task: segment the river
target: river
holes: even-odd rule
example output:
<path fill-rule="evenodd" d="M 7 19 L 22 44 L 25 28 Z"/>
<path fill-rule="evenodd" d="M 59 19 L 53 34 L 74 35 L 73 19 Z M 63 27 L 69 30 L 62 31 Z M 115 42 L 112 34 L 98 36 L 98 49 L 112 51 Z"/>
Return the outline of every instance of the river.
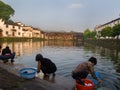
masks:
<path fill-rule="evenodd" d="M 120 50 L 116 49 L 102 48 L 104 47 L 89 44 L 77 43 L 70 42 L 66 41 L 56 42 L 50 41 L 38 42 L 34 42 L 31 41 L 27 42 L 22 42 L 0 43 L 3 49 L 7 44 L 11 49 L 12 51 L 16 52 L 15 62 L 23 64 L 29 67 L 36 67 L 37 63 L 35 60 L 35 58 L 36 54 L 40 53 L 45 57 L 50 58 L 56 65 L 58 69 L 56 73 L 56 74 L 67 78 L 73 80 L 71 76 L 71 71 L 80 63 L 84 61 L 86 61 L 92 56 L 96 57 L 98 61 L 97 65 L 95 66 L 95 70 L 100 72 L 102 77 L 102 87 L 104 87 L 108 89 L 109 90 L 120 90 Z M 91 78 L 89 75 L 88 78 Z"/>

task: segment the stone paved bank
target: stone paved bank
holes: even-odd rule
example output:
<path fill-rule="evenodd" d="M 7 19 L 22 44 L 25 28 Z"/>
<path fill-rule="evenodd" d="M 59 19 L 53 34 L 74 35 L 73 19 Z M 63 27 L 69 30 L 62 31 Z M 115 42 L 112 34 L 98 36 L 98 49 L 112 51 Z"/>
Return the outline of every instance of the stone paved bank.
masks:
<path fill-rule="evenodd" d="M 67 79 L 68 78 L 58 76 L 57 74 L 54 79 L 46 78 L 42 79 L 38 77 L 36 77 L 36 78 L 31 80 L 27 80 L 23 83 L 22 87 L 24 87 L 21 89 L 26 90 L 74 90 L 74 83 L 76 83 L 72 81 Z M 11 73 L 17 76 L 19 76 L 19 75 L 18 71 L 22 68 L 25 67 L 27 67 L 21 64 L 16 63 L 14 64 L 8 63 L 4 64 L 4 63 L 0 61 L 0 67 L 1 67 Z M 17 90 L 19 89 L 15 89 L 13 90 Z"/>

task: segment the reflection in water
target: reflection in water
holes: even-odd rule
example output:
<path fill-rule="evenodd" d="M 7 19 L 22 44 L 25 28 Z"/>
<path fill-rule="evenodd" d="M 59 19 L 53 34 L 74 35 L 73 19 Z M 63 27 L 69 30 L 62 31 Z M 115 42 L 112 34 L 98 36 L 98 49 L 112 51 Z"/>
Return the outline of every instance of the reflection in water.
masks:
<path fill-rule="evenodd" d="M 85 47 L 85 50 L 89 50 L 97 54 L 100 54 L 101 58 L 104 58 L 102 59 L 106 58 L 113 62 L 115 64 L 116 72 L 120 73 L 120 52 L 119 48 L 114 48 L 116 49 L 112 48 L 104 48 L 100 46 L 90 45 L 92 44 L 87 44 L 83 47 Z"/>
<path fill-rule="evenodd" d="M 119 87 L 120 81 L 120 49 L 118 48 L 104 48 L 101 46 L 96 46 L 89 44 L 84 44 L 84 47 L 82 43 L 76 43 L 64 41 L 60 42 L 61 41 L 49 41 L 39 42 L 35 42 L 29 41 L 31 42 L 21 42 L 3 43 L 1 44 L 2 48 L 6 47 L 6 45 L 10 45 L 9 46 L 12 50 L 16 52 L 16 57 L 15 59 L 16 63 L 22 63 L 28 66 L 36 67 L 35 56 L 38 53 L 44 54 L 42 55 L 49 58 L 55 62 L 56 64 L 58 69 L 56 73 L 56 74 L 67 78 L 73 80 L 71 76 L 71 71 L 81 62 L 88 60 L 89 57 L 94 56 L 98 59 L 98 64 L 95 69 L 96 70 L 100 72 L 102 76 L 102 87 L 108 88 L 108 90 L 120 90 L 120 85 Z M 88 78 L 90 78 L 89 76 Z"/>
<path fill-rule="evenodd" d="M 77 43 L 74 43 L 70 41 L 48 41 L 34 42 L 31 41 L 27 42 L 16 42 L 6 43 L 8 42 L 4 43 L 1 43 L 1 47 L 3 47 L 1 49 L 5 48 L 7 44 L 9 46 L 12 51 L 16 52 L 16 55 L 19 56 L 24 55 L 22 54 L 27 54 L 31 55 L 32 53 L 45 46 L 59 46 L 66 47 L 73 46 L 77 44 L 78 45 Z M 79 44 L 81 44 L 80 42 Z"/>
<path fill-rule="evenodd" d="M 43 79 L 53 83 L 55 82 L 55 76 L 51 75 L 53 76 L 49 75 L 49 76 L 44 75 Z"/>
<path fill-rule="evenodd" d="M 101 56 L 100 57 L 99 59 L 101 60 L 99 62 L 103 65 L 97 68 L 100 69 L 101 69 L 102 77 L 104 82 L 102 86 L 107 87 L 112 90 L 120 90 L 120 85 L 119 87 L 120 81 L 120 51 L 119 49 L 115 47 L 116 48 L 104 48 L 100 46 L 96 46 L 91 44 L 85 44 L 84 49 L 85 47 L 85 50 L 94 52 L 95 53 Z"/>

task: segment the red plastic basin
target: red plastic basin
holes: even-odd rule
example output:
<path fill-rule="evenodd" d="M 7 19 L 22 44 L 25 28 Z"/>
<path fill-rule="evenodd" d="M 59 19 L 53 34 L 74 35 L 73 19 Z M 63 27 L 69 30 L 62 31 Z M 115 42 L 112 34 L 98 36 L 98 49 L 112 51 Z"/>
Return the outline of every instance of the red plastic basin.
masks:
<path fill-rule="evenodd" d="M 85 85 L 82 85 L 77 82 L 79 81 L 76 81 L 76 89 L 79 90 L 93 90 L 94 86 L 94 84 L 91 80 L 87 79 L 81 79 L 84 81 Z"/>

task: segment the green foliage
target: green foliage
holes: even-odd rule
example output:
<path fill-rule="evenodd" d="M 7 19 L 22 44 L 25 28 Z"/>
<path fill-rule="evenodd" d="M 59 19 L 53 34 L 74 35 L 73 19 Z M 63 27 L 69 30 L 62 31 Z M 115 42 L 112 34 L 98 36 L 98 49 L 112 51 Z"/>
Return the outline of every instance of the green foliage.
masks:
<path fill-rule="evenodd" d="M 107 36 L 111 36 L 112 34 L 112 28 L 110 27 L 105 27 L 105 28 L 101 30 L 101 36 L 106 37 Z"/>
<path fill-rule="evenodd" d="M 120 24 L 118 24 L 113 27 L 113 31 L 112 36 L 116 36 L 120 35 Z"/>
<path fill-rule="evenodd" d="M 85 40 L 87 38 L 95 38 L 96 34 L 96 32 L 95 31 L 91 31 L 88 29 L 87 28 L 84 32 L 84 36 Z"/>
<path fill-rule="evenodd" d="M 115 26 L 111 27 L 109 27 L 109 26 L 102 29 L 99 33 L 100 33 L 102 37 L 106 37 L 106 36 L 110 37 L 114 37 L 117 36 L 117 39 L 120 34 L 120 24 L 116 24 Z"/>
<path fill-rule="evenodd" d="M 90 38 L 90 33 L 92 32 L 88 29 L 87 28 L 84 32 L 84 34 L 83 34 L 85 39 L 88 38 Z"/>
<path fill-rule="evenodd" d="M 96 31 L 92 31 L 91 34 L 91 38 L 95 38 L 96 35 Z"/>
<path fill-rule="evenodd" d="M 14 11 L 12 7 L 8 5 L 1 1 L 0 2 L 0 18 L 1 18 L 6 21 L 10 19 L 10 17 L 14 15 Z"/>

